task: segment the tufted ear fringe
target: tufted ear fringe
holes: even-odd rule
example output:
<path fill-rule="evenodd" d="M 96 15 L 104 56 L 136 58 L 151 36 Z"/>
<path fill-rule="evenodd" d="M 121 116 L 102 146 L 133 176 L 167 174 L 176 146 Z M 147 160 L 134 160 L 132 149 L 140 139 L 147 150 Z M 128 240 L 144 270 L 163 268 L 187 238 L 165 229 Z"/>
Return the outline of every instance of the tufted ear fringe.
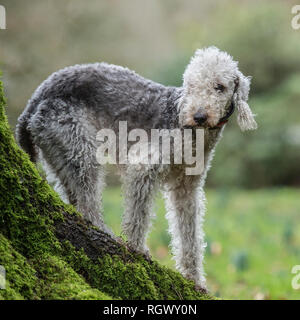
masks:
<path fill-rule="evenodd" d="M 237 103 L 237 110 L 238 112 L 237 121 L 242 131 L 249 130 L 253 130 L 257 129 L 257 124 L 254 118 L 254 116 L 248 104 L 243 100 L 239 100 Z"/>

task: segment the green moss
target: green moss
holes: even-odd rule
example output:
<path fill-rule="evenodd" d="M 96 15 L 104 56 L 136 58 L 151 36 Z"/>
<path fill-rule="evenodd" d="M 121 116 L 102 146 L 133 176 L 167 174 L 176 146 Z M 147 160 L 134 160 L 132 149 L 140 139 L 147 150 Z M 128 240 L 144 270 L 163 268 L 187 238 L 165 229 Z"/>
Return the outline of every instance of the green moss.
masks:
<path fill-rule="evenodd" d="M 203 294 L 194 290 L 194 283 L 185 279 L 178 273 L 158 264 L 157 262 L 149 262 L 139 256 L 132 255 L 130 261 L 124 261 L 121 256 L 113 256 L 107 255 L 100 259 L 96 263 L 87 257 L 83 250 L 76 250 L 69 242 L 65 242 L 63 245 L 65 259 L 76 271 L 84 275 L 88 282 L 93 286 L 108 294 L 114 298 L 123 299 L 165 299 L 169 300 L 178 299 L 200 299 L 198 300 L 212 299 L 212 297 Z"/>
<path fill-rule="evenodd" d="M 16 144 L 7 122 L 4 110 L 5 102 L 3 95 L 3 87 L 0 81 L 0 239 L 0 264 L 5 266 L 7 274 L 6 290 L 0 290 L 0 299 L 107 299 L 111 297 L 120 299 L 209 299 L 209 297 L 193 290 L 193 283 L 184 279 L 177 273 L 161 266 L 155 262 L 149 262 L 138 256 L 124 252 L 127 260 L 123 258 L 122 252 L 117 256 L 104 255 L 101 259 L 93 260 L 82 250 L 77 250 L 68 242 L 61 243 L 56 237 L 54 230 L 55 223 L 64 219 L 63 213 L 79 215 L 72 206 L 65 205 L 58 196 L 38 173 L 36 167 L 30 162 L 29 158 Z"/>
<path fill-rule="evenodd" d="M 81 276 L 74 271 L 65 261 L 58 257 L 49 255 L 40 256 L 29 261 L 13 249 L 9 241 L 4 236 L 0 234 L 0 264 L 5 267 L 6 273 L 6 288 L 0 292 L 3 299 L 92 299 L 109 299 L 109 297 L 96 289 L 92 289 Z"/>
<path fill-rule="evenodd" d="M 0 264 L 5 268 L 6 272 L 6 285 L 5 290 L 0 290 L 1 295 L 5 299 L 37 299 L 39 290 L 39 280 L 36 275 L 36 272 L 24 257 L 14 250 L 10 243 L 4 236 L 0 234 Z"/>
<path fill-rule="evenodd" d="M 33 261 L 32 262 L 38 272 L 41 283 L 40 299 L 96 299 L 100 300 L 109 299 L 111 298 L 96 289 L 92 289 L 86 282 L 82 276 L 77 273 L 63 260 L 56 256 L 46 255 Z"/>

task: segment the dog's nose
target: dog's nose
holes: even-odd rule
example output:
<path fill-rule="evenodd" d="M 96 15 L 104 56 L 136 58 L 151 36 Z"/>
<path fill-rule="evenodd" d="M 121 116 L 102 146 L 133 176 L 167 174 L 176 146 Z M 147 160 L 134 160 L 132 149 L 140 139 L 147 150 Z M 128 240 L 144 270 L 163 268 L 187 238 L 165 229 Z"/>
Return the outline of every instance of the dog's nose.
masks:
<path fill-rule="evenodd" d="M 207 119 L 207 115 L 205 113 L 201 112 L 197 112 L 194 116 L 194 120 L 196 123 L 200 125 L 204 123 Z"/>

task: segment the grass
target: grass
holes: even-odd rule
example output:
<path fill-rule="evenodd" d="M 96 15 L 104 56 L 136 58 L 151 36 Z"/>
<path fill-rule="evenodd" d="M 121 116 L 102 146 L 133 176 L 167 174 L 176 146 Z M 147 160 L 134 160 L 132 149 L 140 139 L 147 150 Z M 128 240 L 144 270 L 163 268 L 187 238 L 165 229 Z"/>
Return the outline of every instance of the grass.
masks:
<path fill-rule="evenodd" d="M 209 289 L 212 293 L 225 299 L 300 299 L 300 290 L 294 290 L 290 284 L 294 276 L 291 272 L 292 267 L 300 263 L 300 192 L 296 189 L 281 188 L 283 189 L 265 189 L 253 191 L 245 190 L 207 190 L 207 212 L 204 226 L 206 235 L 207 247 L 205 263 Z M 159 196 L 156 202 L 155 209 L 157 216 L 153 223 L 153 227 L 148 239 L 148 244 L 154 258 L 160 262 L 170 267 L 175 267 L 168 249 L 170 238 L 167 232 L 167 222 L 164 216 L 165 211 L 162 198 Z M 120 234 L 120 227 L 122 211 L 122 202 L 121 191 L 119 187 L 109 187 L 104 194 L 104 204 L 105 220 L 117 234 Z"/>

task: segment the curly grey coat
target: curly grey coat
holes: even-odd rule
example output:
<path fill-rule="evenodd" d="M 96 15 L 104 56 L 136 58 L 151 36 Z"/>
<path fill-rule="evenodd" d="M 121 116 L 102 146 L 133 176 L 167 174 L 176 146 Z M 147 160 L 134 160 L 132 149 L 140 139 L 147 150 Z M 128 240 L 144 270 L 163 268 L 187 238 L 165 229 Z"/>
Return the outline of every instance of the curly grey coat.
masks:
<path fill-rule="evenodd" d="M 49 182 L 54 182 L 54 187 L 65 201 L 75 205 L 80 212 L 95 225 L 109 232 L 103 221 L 100 211 L 101 194 L 104 184 L 104 172 L 96 159 L 96 132 L 103 128 L 110 128 L 117 131 L 119 121 L 127 121 L 129 130 L 136 128 L 146 129 L 205 128 L 205 171 L 197 176 L 187 176 L 184 171 L 185 165 L 173 165 L 139 166 L 139 170 L 133 164 L 120 169 L 124 180 L 125 208 L 122 225 L 130 246 L 139 251 L 147 253 L 146 238 L 150 223 L 152 201 L 157 186 L 162 186 L 165 195 L 169 228 L 172 238 L 172 246 L 177 268 L 184 276 L 195 281 L 196 286 L 206 287 L 202 261 L 205 245 L 202 225 L 205 209 L 204 184 L 216 144 L 220 137 L 226 121 L 222 121 L 231 106 L 235 106 L 238 112 L 238 122 L 242 130 L 256 128 L 256 123 L 247 102 L 250 80 L 242 75 L 232 57 L 214 47 L 197 51 L 185 71 L 182 88 L 167 87 L 144 78 L 125 68 L 104 63 L 100 63 L 72 66 L 54 73 L 38 87 L 18 121 L 16 136 L 20 145 L 30 156 L 33 161 L 40 159 L 44 165 Z"/>

